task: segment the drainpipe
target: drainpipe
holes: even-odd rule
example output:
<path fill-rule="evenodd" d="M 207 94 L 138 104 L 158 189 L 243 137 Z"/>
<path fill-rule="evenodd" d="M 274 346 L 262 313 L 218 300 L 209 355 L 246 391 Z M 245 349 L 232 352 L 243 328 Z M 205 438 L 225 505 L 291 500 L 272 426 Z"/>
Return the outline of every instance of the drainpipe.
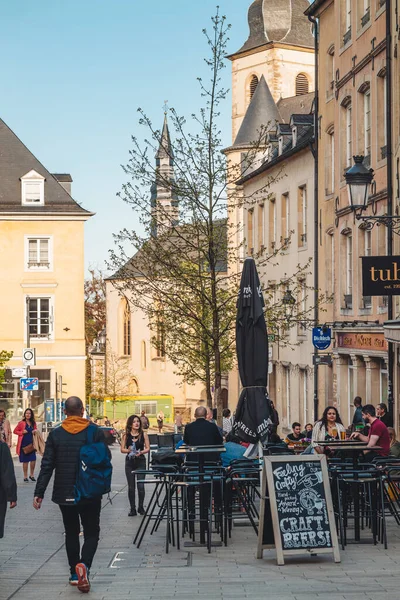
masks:
<path fill-rule="evenodd" d="M 318 119 L 319 113 L 319 90 L 318 75 L 319 41 L 319 33 L 318 20 L 308 14 L 308 19 L 314 26 L 315 71 L 315 89 L 314 112 L 314 202 L 314 251 L 313 255 L 314 269 L 314 327 L 318 327 L 319 323 L 319 308 L 318 304 L 319 300 L 319 226 L 318 179 L 318 169 L 319 165 L 318 161 L 319 135 L 319 123 Z M 314 347 L 314 421 L 317 421 L 319 417 L 318 382 L 318 366 L 317 362 L 318 350 Z"/>
<path fill-rule="evenodd" d="M 386 0 L 386 113 L 387 117 L 386 122 L 387 167 L 387 215 L 393 216 L 393 190 L 392 137 L 392 58 L 391 54 L 392 50 L 391 21 L 391 4 L 390 0 Z M 394 373 L 394 344 L 391 342 L 388 343 L 388 408 L 391 415 L 393 418 L 394 408 L 393 379 Z M 387 229 L 387 253 L 389 257 L 393 254 L 393 231 L 390 223 Z M 393 320 L 393 297 L 388 296 L 388 321 Z"/>

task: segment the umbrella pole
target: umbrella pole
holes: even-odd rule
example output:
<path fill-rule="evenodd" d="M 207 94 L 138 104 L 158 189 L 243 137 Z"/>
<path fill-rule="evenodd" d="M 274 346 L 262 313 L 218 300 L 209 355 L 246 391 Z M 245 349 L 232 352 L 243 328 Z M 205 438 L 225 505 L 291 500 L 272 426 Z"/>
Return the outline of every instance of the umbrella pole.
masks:
<path fill-rule="evenodd" d="M 263 463 L 263 445 L 261 441 L 259 441 L 258 444 L 259 461 L 261 469 L 260 470 L 259 476 L 260 478 L 260 491 L 261 489 L 262 483 Z"/>

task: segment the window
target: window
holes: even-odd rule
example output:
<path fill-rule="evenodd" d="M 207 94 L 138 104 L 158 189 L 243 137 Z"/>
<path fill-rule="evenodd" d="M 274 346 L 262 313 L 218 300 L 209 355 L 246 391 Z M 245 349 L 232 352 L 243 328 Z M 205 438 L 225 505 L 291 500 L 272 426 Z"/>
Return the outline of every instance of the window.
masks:
<path fill-rule="evenodd" d="M 157 415 L 157 401 L 143 401 L 141 402 L 135 401 L 135 412 L 137 415 L 141 415 L 141 411 L 145 411 L 147 417 L 156 417 Z"/>
<path fill-rule="evenodd" d="M 51 245 L 52 240 L 50 236 L 44 237 L 25 237 L 25 270 L 50 270 L 52 267 L 52 243 Z"/>
<path fill-rule="evenodd" d="M 307 94 L 309 91 L 309 84 L 308 77 L 303 73 L 301 73 L 296 76 L 295 89 L 295 95 L 297 96 Z"/>
<path fill-rule="evenodd" d="M 326 95 L 329 99 L 333 97 L 334 89 L 334 51 L 335 53 L 334 45 L 331 45 L 328 50 L 327 57 L 327 84 Z"/>
<path fill-rule="evenodd" d="M 281 241 L 282 245 L 286 246 L 289 242 L 290 222 L 289 199 L 289 195 L 290 194 L 286 193 L 281 196 Z"/>
<path fill-rule="evenodd" d="M 348 367 L 348 412 L 349 418 L 353 411 L 353 403 L 355 395 L 355 367 L 352 362 L 351 358 L 349 358 Z"/>
<path fill-rule="evenodd" d="M 372 232 L 369 230 L 364 229 L 364 255 L 367 256 L 371 256 L 372 254 Z"/>
<path fill-rule="evenodd" d="M 307 237 L 307 193 L 306 186 L 300 186 L 298 189 L 298 247 L 303 247 L 306 245 Z"/>
<path fill-rule="evenodd" d="M 364 157 L 370 157 L 371 153 L 371 103 L 370 88 L 364 94 Z"/>
<path fill-rule="evenodd" d="M 377 87 L 378 113 L 378 122 L 380 126 L 378 128 L 378 160 L 385 159 L 387 154 L 387 116 L 386 103 L 387 99 L 386 80 L 386 67 L 378 73 Z"/>
<path fill-rule="evenodd" d="M 370 0 L 358 0 L 360 24 L 361 29 L 362 28 L 370 22 Z"/>
<path fill-rule="evenodd" d="M 161 359 L 165 358 L 165 326 L 163 322 L 162 317 L 159 315 L 157 319 L 156 338 L 156 357 Z"/>
<path fill-rule="evenodd" d="M 261 253 L 264 249 L 264 205 L 263 203 L 258 205 L 258 219 L 257 223 L 258 237 L 258 248 Z"/>
<path fill-rule="evenodd" d="M 329 296 L 333 294 L 334 290 L 334 278 L 335 254 L 334 247 L 335 249 L 334 236 L 334 231 L 331 227 L 327 232 L 326 237 L 326 243 L 325 266 L 325 274 L 326 292 Z"/>
<path fill-rule="evenodd" d="M 347 235 L 346 240 L 346 295 L 352 295 L 353 270 L 353 242 L 352 235 Z"/>
<path fill-rule="evenodd" d="M 343 44 L 346 45 L 351 39 L 351 27 L 352 11 L 351 13 L 352 5 L 352 0 L 345 0 L 345 32 L 343 38 Z"/>
<path fill-rule="evenodd" d="M 51 298 L 47 297 L 40 297 L 38 298 L 29 298 L 28 303 L 28 312 L 29 334 L 31 338 L 40 339 L 50 339 L 52 335 L 53 331 L 52 305 Z"/>
<path fill-rule="evenodd" d="M 346 168 L 350 168 L 352 165 L 352 154 L 353 156 L 352 147 L 352 107 L 350 102 L 346 108 Z"/>
<path fill-rule="evenodd" d="M 51 388 L 51 369 L 43 369 L 31 368 L 30 373 L 30 377 L 37 378 L 39 381 L 39 389 L 35 391 L 31 392 L 31 396 L 30 405 L 35 409 L 46 400 L 52 399 Z M 57 413 L 55 416 L 55 420 L 60 420 L 61 416 L 58 411 L 62 408 L 58 405 L 57 408 Z"/>
<path fill-rule="evenodd" d="M 255 75 L 253 75 L 250 82 L 250 100 L 252 99 L 258 85 L 259 81 L 257 76 Z"/>
<path fill-rule="evenodd" d="M 123 356 L 131 356 L 131 313 L 128 301 L 126 300 L 125 302 L 123 318 Z"/>
<path fill-rule="evenodd" d="M 269 227 L 269 251 L 274 252 L 276 245 L 277 229 L 276 206 L 276 202 L 274 197 L 269 203 L 269 219 L 268 223 Z"/>
<path fill-rule="evenodd" d="M 248 252 L 249 254 L 253 254 L 254 250 L 254 240 L 253 229 L 254 213 L 253 209 L 249 209 L 248 212 L 247 234 L 247 246 Z"/>
<path fill-rule="evenodd" d="M 334 130 L 332 125 L 327 131 L 326 142 L 326 147 L 325 160 L 326 164 L 325 173 L 325 194 L 328 195 L 334 193 L 335 186 L 334 182 L 335 174 L 335 166 L 334 162 L 335 160 L 335 149 Z"/>
<path fill-rule="evenodd" d="M 35 171 L 33 170 L 21 177 L 21 185 L 22 205 L 44 205 L 44 184 L 45 178 Z"/>

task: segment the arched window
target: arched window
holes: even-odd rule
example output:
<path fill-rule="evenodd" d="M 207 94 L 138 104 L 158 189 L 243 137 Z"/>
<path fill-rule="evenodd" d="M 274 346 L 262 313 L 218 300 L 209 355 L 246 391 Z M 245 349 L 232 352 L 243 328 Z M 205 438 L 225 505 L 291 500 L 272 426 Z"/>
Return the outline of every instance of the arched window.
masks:
<path fill-rule="evenodd" d="M 250 100 L 251 100 L 255 92 L 258 85 L 259 81 L 258 77 L 255 75 L 253 75 L 250 82 Z"/>
<path fill-rule="evenodd" d="M 128 301 L 125 301 L 124 311 L 123 318 L 123 352 L 124 356 L 130 356 L 131 352 L 131 313 Z"/>
<path fill-rule="evenodd" d="M 309 91 L 309 82 L 307 76 L 303 73 L 299 73 L 296 77 L 296 88 L 295 95 L 297 96 L 307 94 Z"/>

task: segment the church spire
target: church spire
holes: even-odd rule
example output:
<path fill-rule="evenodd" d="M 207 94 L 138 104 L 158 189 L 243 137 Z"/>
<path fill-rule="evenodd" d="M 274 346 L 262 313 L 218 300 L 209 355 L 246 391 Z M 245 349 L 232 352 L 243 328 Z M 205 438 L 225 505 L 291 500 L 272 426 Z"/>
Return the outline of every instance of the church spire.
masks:
<path fill-rule="evenodd" d="M 167 229 L 177 225 L 179 217 L 178 204 L 178 200 L 173 185 L 175 180 L 174 171 L 174 157 L 172 144 L 168 125 L 167 114 L 165 110 L 164 121 L 158 150 L 155 156 L 156 162 L 156 178 L 151 188 L 151 203 L 153 219 L 153 235 L 157 235 Z"/>

